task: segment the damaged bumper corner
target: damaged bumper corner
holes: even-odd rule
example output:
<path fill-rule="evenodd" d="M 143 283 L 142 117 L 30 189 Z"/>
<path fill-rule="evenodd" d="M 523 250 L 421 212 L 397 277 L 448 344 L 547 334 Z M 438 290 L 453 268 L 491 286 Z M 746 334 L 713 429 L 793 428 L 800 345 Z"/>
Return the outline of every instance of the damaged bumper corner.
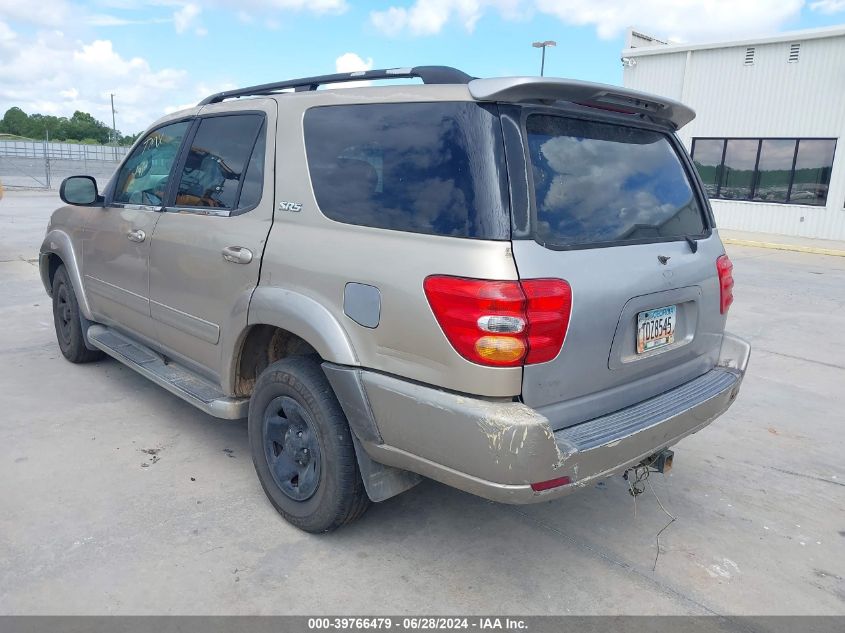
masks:
<path fill-rule="evenodd" d="M 626 469 L 709 424 L 732 404 L 738 393 L 750 355 L 749 343 L 726 333 L 718 365 L 704 375 L 674 389 L 617 412 L 553 432 L 549 420 L 535 410 L 519 402 L 475 398 L 440 390 L 374 372 L 358 369 L 354 372 L 370 414 L 370 424 L 376 424 L 378 432 L 360 440 L 368 455 L 376 462 L 413 472 L 494 501 L 519 504 L 543 501 L 561 497 L 600 478 Z M 568 476 L 571 483 L 539 492 L 532 490 L 531 484 Z M 361 411 L 360 403 L 345 402 L 341 394 L 341 402 L 348 416 L 351 410 Z"/>

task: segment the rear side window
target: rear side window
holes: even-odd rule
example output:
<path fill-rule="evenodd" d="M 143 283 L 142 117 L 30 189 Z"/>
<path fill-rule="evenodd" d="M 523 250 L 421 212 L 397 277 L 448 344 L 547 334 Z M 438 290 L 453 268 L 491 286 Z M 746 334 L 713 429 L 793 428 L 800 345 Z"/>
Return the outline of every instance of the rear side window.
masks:
<path fill-rule="evenodd" d="M 257 206 L 261 199 L 264 182 L 264 169 L 266 149 L 266 123 L 263 123 L 247 169 L 245 173 L 241 190 L 238 206 L 238 213 L 242 212 L 253 207 Z"/>
<path fill-rule="evenodd" d="M 458 237 L 501 240 L 509 238 L 509 214 L 506 205 L 506 171 L 500 126 L 494 107 L 470 103 L 439 102 L 435 103 L 375 104 L 319 107 L 306 111 L 304 126 L 308 165 L 317 203 L 326 216 L 339 222 L 385 229 Z"/>
<path fill-rule="evenodd" d="M 566 247 L 607 243 L 635 243 L 702 235 L 705 231 L 704 216 L 681 160 L 666 135 L 653 131 L 551 115 L 530 115 L 526 122 L 536 210 L 534 231 L 536 241 L 550 246 Z"/>
<path fill-rule="evenodd" d="M 249 163 L 259 132 L 263 127 L 263 116 L 255 113 L 212 117 L 201 119 L 182 170 L 175 202 L 177 206 L 212 208 L 231 211 L 236 208 Z"/>

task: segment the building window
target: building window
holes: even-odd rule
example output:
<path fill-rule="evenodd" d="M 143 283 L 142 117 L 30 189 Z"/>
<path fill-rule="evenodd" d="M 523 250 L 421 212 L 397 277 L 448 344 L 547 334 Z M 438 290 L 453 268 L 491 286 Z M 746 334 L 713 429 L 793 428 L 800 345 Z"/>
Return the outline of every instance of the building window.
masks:
<path fill-rule="evenodd" d="M 757 157 L 758 141 L 749 139 L 728 139 L 722 169 L 722 175 L 720 193 L 720 197 L 727 199 L 750 199 L 754 181 L 755 166 Z"/>
<path fill-rule="evenodd" d="M 760 155 L 757 170 L 758 175 L 754 195 L 754 200 L 769 202 L 787 202 L 791 177 L 792 166 L 794 159 L 796 142 L 792 139 L 766 139 L 762 141 Z"/>
<path fill-rule="evenodd" d="M 789 196 L 790 201 L 804 204 L 825 205 L 827 197 L 835 146 L 835 141 L 829 140 L 806 140 L 799 141 L 793 173 L 794 174 Z"/>
<path fill-rule="evenodd" d="M 836 139 L 729 138 L 695 138 L 692 147 L 692 156 L 708 197 L 718 199 L 800 204 L 825 206 L 836 144 Z"/>
<path fill-rule="evenodd" d="M 709 198 L 718 198 L 721 166 L 724 157 L 725 143 L 724 139 L 695 139 L 693 143 L 694 163 L 704 184 L 705 192 Z"/>

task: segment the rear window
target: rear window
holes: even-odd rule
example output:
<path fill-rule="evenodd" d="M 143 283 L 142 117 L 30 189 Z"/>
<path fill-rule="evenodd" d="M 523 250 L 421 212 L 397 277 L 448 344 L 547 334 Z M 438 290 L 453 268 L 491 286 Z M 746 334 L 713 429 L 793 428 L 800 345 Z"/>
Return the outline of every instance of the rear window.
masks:
<path fill-rule="evenodd" d="M 668 137 L 659 132 L 558 116 L 534 114 L 528 117 L 526 123 L 535 201 L 534 238 L 547 246 L 567 247 L 608 243 L 633 243 L 699 236 L 705 232 L 704 216 L 686 172 Z"/>
<path fill-rule="evenodd" d="M 507 183 L 500 125 L 493 106 L 466 103 L 439 102 L 434 103 L 373 104 L 317 107 L 307 111 L 303 120 L 308 164 L 317 203 L 326 216 L 339 222 L 385 229 L 457 237 L 501 240 L 509 239 L 509 213 L 505 204 Z"/>

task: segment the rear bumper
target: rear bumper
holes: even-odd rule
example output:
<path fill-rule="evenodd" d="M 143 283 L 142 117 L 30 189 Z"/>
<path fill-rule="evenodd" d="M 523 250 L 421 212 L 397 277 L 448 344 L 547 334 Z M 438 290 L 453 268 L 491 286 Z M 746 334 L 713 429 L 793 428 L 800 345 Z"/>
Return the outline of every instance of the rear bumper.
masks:
<path fill-rule="evenodd" d="M 553 433 L 546 417 L 519 402 L 479 399 L 427 387 L 378 373 L 352 368 L 326 368 L 354 431 L 369 456 L 376 462 L 410 471 L 495 501 L 520 504 L 537 502 L 561 497 L 600 478 L 622 471 L 709 424 L 732 404 L 738 393 L 750 357 L 750 344 L 726 333 L 717 366 L 709 372 L 677 388 L 616 412 Z M 570 484 L 539 492 L 532 490 L 531 484 L 569 476 Z"/>

